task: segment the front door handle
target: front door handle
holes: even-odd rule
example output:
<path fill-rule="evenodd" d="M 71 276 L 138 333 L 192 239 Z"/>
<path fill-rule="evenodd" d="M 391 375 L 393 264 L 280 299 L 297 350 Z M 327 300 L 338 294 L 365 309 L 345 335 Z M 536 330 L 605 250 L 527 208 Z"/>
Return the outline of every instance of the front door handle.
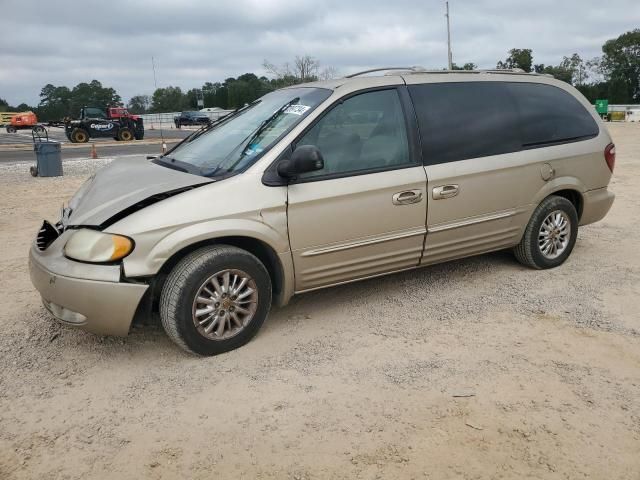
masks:
<path fill-rule="evenodd" d="M 432 194 L 434 200 L 443 199 L 454 197 L 459 193 L 459 185 L 444 185 L 433 188 Z"/>
<path fill-rule="evenodd" d="M 404 205 L 416 203 L 420 202 L 422 200 L 423 194 L 421 190 L 409 190 L 394 194 L 392 197 L 392 203 L 395 205 Z"/>

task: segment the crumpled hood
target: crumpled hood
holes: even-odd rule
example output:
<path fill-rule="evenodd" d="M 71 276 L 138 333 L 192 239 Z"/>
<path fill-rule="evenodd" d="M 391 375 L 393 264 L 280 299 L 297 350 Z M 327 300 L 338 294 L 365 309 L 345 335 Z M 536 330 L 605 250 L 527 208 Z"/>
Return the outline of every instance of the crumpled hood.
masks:
<path fill-rule="evenodd" d="M 64 221 L 65 226 L 100 226 L 124 210 L 157 195 L 201 185 L 214 181 L 205 177 L 186 173 L 155 164 L 143 157 L 134 157 L 115 160 L 97 172 L 90 184 L 82 188 L 81 198 L 71 200 L 78 205 L 70 205 L 73 209 Z"/>

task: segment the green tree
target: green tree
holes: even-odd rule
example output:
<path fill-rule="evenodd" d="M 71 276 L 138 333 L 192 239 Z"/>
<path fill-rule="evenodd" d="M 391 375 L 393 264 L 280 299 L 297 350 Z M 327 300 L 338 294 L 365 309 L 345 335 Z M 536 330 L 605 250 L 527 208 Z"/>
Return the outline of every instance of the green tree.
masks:
<path fill-rule="evenodd" d="M 91 106 L 105 109 L 104 108 L 121 104 L 121 98 L 113 88 L 102 86 L 101 81 L 93 80 L 88 83 L 83 82 L 76 85 L 71 91 L 71 97 L 70 106 L 73 115 L 78 115 L 82 107 Z"/>
<path fill-rule="evenodd" d="M 40 120 L 45 121 L 60 120 L 67 116 L 73 117 L 78 116 L 81 108 L 85 106 L 92 106 L 102 108 L 106 108 L 107 106 L 120 104 L 121 98 L 113 88 L 105 87 L 97 80 L 93 80 L 88 83 L 84 82 L 77 84 L 72 90 L 65 86 L 55 86 L 49 83 L 43 87 L 40 94 L 40 102 L 36 111 Z"/>
<path fill-rule="evenodd" d="M 61 120 L 63 117 L 71 115 L 71 90 L 65 86 L 55 86 L 51 84 L 47 84 L 41 89 L 40 98 L 40 102 L 37 109 L 38 118 L 42 121 L 46 121 Z"/>
<path fill-rule="evenodd" d="M 29 111 L 33 111 L 37 110 L 33 107 L 25 103 L 22 103 L 15 107 L 15 111 L 22 112 Z"/>
<path fill-rule="evenodd" d="M 593 82 L 595 83 L 584 84 L 576 86 L 576 87 L 591 103 L 595 103 L 596 99 L 608 98 L 609 85 L 608 82 Z"/>
<path fill-rule="evenodd" d="M 608 98 L 611 103 L 640 103 L 640 29 L 635 29 L 621 35 L 615 39 L 608 40 L 602 47 L 603 54 L 599 66 L 601 72 L 609 84 Z"/>
<path fill-rule="evenodd" d="M 527 72 L 532 72 L 532 49 L 518 49 L 514 48 L 514 49 L 509 50 L 509 55 L 504 62 L 502 61 L 498 61 L 496 68 L 499 69 L 508 69 L 519 68 Z"/>
<path fill-rule="evenodd" d="M 564 56 L 562 61 L 559 66 L 564 69 L 570 72 L 571 76 L 571 80 L 568 82 L 575 86 L 582 85 L 585 83 L 588 77 L 588 66 L 582 59 L 579 54 L 575 53 L 570 57 Z"/>
<path fill-rule="evenodd" d="M 155 113 L 168 112 L 173 112 L 182 111 L 184 108 L 188 108 L 188 102 L 180 87 L 167 86 L 169 87 L 156 89 L 152 96 L 150 111 Z"/>
<path fill-rule="evenodd" d="M 474 63 L 470 62 L 460 66 L 459 66 L 455 63 L 452 64 L 452 70 L 476 70 L 478 66 Z"/>
<path fill-rule="evenodd" d="M 572 83 L 572 72 L 566 67 L 562 65 L 556 66 L 546 66 L 543 64 L 536 64 L 533 68 L 536 73 L 550 74 L 555 78 L 566 82 L 570 84 Z"/>
<path fill-rule="evenodd" d="M 198 95 L 198 91 L 199 89 L 194 88 L 189 90 L 185 93 L 185 96 L 186 108 L 193 110 L 197 110 L 198 108 L 197 101 Z"/>
<path fill-rule="evenodd" d="M 127 108 L 130 113 L 137 114 L 142 114 L 147 113 L 151 104 L 151 100 L 150 96 L 146 95 L 135 95 L 128 101 Z"/>

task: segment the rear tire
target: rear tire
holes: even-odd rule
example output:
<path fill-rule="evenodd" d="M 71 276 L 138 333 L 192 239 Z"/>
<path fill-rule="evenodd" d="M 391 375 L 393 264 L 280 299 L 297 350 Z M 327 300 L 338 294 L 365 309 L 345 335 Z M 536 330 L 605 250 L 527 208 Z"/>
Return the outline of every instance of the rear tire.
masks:
<path fill-rule="evenodd" d="M 122 127 L 118 132 L 118 139 L 121 141 L 131 141 L 134 139 L 134 135 L 132 131 L 128 128 L 126 127 Z"/>
<path fill-rule="evenodd" d="M 542 201 L 534 211 L 519 244 L 513 250 L 517 260 L 524 265 L 537 269 L 547 269 L 559 266 L 568 258 L 575 245 L 578 229 L 578 217 L 574 205 L 567 199 L 559 196 L 551 195 Z"/>
<path fill-rule="evenodd" d="M 6 129 L 7 133 L 15 133 L 17 132 L 17 128 L 13 126 L 7 126 Z"/>
<path fill-rule="evenodd" d="M 81 128 L 74 128 L 71 132 L 71 133 L 69 137 L 72 143 L 87 143 L 89 139 L 89 135 L 87 131 Z"/>
<path fill-rule="evenodd" d="M 228 245 L 215 245 L 201 248 L 184 257 L 173 269 L 168 276 L 161 292 L 159 308 L 162 324 L 168 336 L 179 346 L 189 352 L 205 356 L 215 355 L 235 349 L 249 342 L 261 327 L 270 310 L 272 290 L 271 280 L 265 267 L 255 256 L 244 250 Z"/>

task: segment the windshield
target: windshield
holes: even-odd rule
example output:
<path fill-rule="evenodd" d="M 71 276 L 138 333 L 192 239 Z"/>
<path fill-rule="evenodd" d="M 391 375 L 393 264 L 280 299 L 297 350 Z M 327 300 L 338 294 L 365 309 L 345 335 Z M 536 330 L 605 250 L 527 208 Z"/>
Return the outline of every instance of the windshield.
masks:
<path fill-rule="evenodd" d="M 261 154 L 269 149 L 279 137 L 289 131 L 331 94 L 330 90 L 317 88 L 300 87 L 278 90 L 270 93 L 230 115 L 208 131 L 187 140 L 168 153 L 166 157 L 161 157 L 157 163 L 206 176 L 221 175 L 241 170 L 254 162 Z"/>

